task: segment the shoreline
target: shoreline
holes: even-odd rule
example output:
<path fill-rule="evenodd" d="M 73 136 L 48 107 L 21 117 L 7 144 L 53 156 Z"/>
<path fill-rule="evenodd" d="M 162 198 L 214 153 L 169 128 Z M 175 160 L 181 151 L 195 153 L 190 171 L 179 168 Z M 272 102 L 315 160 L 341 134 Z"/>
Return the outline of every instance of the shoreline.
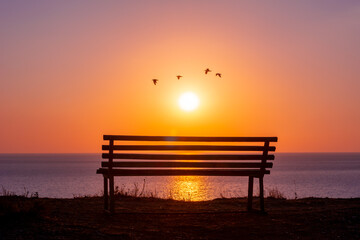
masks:
<path fill-rule="evenodd" d="M 319 198 L 287 199 L 265 198 L 265 205 L 266 214 L 261 214 L 256 211 L 246 213 L 247 198 L 214 199 L 210 201 L 190 202 L 152 198 L 118 197 L 115 203 L 116 213 L 111 216 L 103 211 L 103 197 L 54 198 L 28 198 L 21 196 L 0 196 L 0 239 L 80 239 L 84 238 L 93 239 L 234 239 L 244 238 L 255 239 L 265 238 L 270 239 L 360 239 L 360 198 Z M 258 198 L 254 198 L 254 208 L 259 209 Z"/>

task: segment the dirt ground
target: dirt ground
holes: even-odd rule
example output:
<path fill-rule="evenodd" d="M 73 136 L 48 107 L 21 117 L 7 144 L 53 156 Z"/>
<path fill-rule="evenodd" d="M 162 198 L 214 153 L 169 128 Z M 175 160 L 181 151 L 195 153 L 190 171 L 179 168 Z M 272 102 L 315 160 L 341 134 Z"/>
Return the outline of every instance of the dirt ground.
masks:
<path fill-rule="evenodd" d="M 103 211 L 103 199 L 98 197 L 89 197 L 69 199 L 58 199 L 28 198 L 12 196 L 1 196 L 0 201 L 0 239 L 360 239 L 360 198 L 352 199 L 342 199 L 312 198 L 293 200 L 273 199 L 269 198 L 265 199 L 265 207 L 268 214 L 262 214 L 256 211 L 252 212 L 245 212 L 247 199 L 243 198 L 231 199 L 216 199 L 211 201 L 197 202 L 189 202 L 148 198 L 136 198 L 128 197 L 116 200 L 116 214 L 110 215 Z M 254 208 L 258 208 L 258 199 L 254 199 Z"/>

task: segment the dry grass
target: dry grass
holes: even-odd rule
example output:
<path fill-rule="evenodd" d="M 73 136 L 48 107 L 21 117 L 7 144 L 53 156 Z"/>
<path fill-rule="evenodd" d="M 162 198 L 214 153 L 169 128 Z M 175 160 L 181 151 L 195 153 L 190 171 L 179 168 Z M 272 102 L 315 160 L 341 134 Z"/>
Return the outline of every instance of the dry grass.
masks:
<path fill-rule="evenodd" d="M 123 184 L 121 187 L 117 186 L 115 186 L 114 194 L 117 196 L 122 197 L 146 197 L 147 194 L 145 193 L 146 183 L 145 179 L 144 178 L 142 187 L 140 188 L 138 183 L 134 183 L 134 187 L 133 189 L 127 188 Z"/>
<path fill-rule="evenodd" d="M 18 195 L 11 191 L 7 190 L 2 186 L 0 197 L 0 216 L 11 216 L 12 218 L 25 217 L 29 216 L 34 217 L 38 216 L 41 212 L 43 208 L 41 202 L 42 201 L 37 201 L 39 196 L 37 192 L 31 193 L 24 187 L 24 193 Z"/>
<path fill-rule="evenodd" d="M 0 216 L 0 239 L 142 239 L 300 239 L 360 239 L 359 225 L 360 221 L 360 199 L 319 199 L 313 198 L 293 200 L 286 200 L 267 198 L 265 204 L 268 214 L 260 214 L 256 211 L 252 212 L 246 212 L 247 198 L 227 199 L 218 199 L 210 201 L 196 202 L 189 202 L 160 199 L 153 199 L 141 197 L 137 198 L 130 197 L 117 199 L 115 206 L 117 214 L 109 215 L 103 211 L 103 199 L 99 197 L 95 198 L 62 199 L 48 198 L 41 199 L 9 196 L 11 197 L 0 197 L 0 207 L 5 199 L 16 202 L 19 209 L 13 208 L 10 215 Z M 254 200 L 254 209 L 259 209 L 259 199 Z"/>
<path fill-rule="evenodd" d="M 168 193 L 163 196 L 159 196 L 155 188 L 155 192 L 150 191 L 146 191 L 146 182 L 144 178 L 142 185 L 140 187 L 139 183 L 134 183 L 132 188 L 124 186 L 126 185 L 119 186 L 115 186 L 114 194 L 118 197 L 146 198 L 166 199 L 169 200 L 185 201 L 186 202 L 192 201 L 191 193 L 187 196 L 185 196 L 181 199 L 175 198 L 175 193 L 170 189 Z M 281 192 L 278 188 L 274 187 L 274 188 L 267 189 L 266 194 L 265 192 L 265 197 L 269 198 L 285 200 L 286 199 L 285 194 Z M 225 199 L 244 198 L 244 194 L 234 193 L 236 194 L 228 193 L 220 193 L 220 198 Z M 102 193 L 101 195 L 87 196 L 88 197 L 96 197 L 104 195 Z M 256 195 L 255 193 L 254 197 L 259 197 L 259 193 Z"/>
<path fill-rule="evenodd" d="M 33 197 L 26 189 L 20 197 L 3 188 L 0 197 L 0 239 L 125 239 L 360 239 L 359 225 L 360 221 L 360 199 L 320 199 L 312 198 L 293 200 L 285 200 L 283 194 L 276 188 L 268 190 L 265 205 L 269 215 L 259 214 L 255 211 L 250 213 L 246 212 L 247 198 L 217 199 L 210 201 L 190 202 L 159 199 L 156 193 L 146 193 L 144 185 L 134 184 L 134 189 L 124 188 L 117 188 L 117 196 L 124 196 L 116 200 L 115 206 L 117 214 L 110 216 L 103 212 L 103 199 L 99 197 L 91 197 L 87 196 L 71 199 L 39 198 Z M 259 209 L 259 198 L 254 200 L 254 209 Z"/>
<path fill-rule="evenodd" d="M 21 194 L 20 195 L 8 190 L 2 185 L 1 186 L 1 192 L 0 196 L 4 196 L 8 197 L 13 196 L 19 196 L 27 198 L 38 198 L 39 196 L 38 192 L 29 193 L 31 192 L 27 190 L 28 189 L 24 187 L 24 192 Z"/>
<path fill-rule="evenodd" d="M 281 199 L 285 200 L 286 199 L 285 195 L 281 192 L 275 187 L 273 188 L 268 190 L 268 196 L 267 196 L 268 198 Z"/>
<path fill-rule="evenodd" d="M 115 196 L 119 197 L 144 198 L 164 199 L 171 200 L 175 200 L 174 194 L 172 190 L 170 189 L 168 193 L 163 195 L 164 196 L 160 196 L 156 190 L 152 191 L 146 191 L 146 180 L 144 179 L 142 184 L 140 187 L 139 183 L 133 183 L 133 188 L 127 187 L 124 185 L 119 186 L 115 186 L 114 192 Z M 191 201 L 191 196 L 187 198 L 182 199 L 182 201 Z"/>

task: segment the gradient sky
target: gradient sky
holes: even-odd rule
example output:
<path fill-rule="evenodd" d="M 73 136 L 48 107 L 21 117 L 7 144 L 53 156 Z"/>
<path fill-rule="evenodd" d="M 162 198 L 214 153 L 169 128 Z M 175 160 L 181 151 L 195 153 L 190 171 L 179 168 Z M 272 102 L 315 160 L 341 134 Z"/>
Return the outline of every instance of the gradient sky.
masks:
<path fill-rule="evenodd" d="M 360 1 L 160 1 L 1 1 L 0 7 L 0 153 L 63 152 L 101 152 L 102 134 L 237 136 L 279 136 L 278 152 L 360 152 Z M 183 112 L 177 105 L 178 96 L 184 91 L 192 91 L 198 94 L 201 104 L 195 112 Z M 204 75 L 203 70 L 208 67 L 223 74 L 222 79 Z M 157 86 L 152 85 L 152 77 L 160 80 Z M 179 74 L 184 76 L 180 81 L 175 78 Z"/>

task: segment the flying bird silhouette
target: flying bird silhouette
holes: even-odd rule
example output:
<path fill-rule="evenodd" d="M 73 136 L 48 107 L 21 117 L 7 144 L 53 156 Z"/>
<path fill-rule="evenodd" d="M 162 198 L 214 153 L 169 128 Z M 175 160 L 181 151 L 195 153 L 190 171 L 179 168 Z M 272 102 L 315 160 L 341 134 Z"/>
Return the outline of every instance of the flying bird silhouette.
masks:
<path fill-rule="evenodd" d="M 177 76 L 176 76 L 178 80 L 183 76 L 179 75 Z"/>
<path fill-rule="evenodd" d="M 154 85 L 156 85 L 159 80 L 157 79 L 152 79 Z"/>
<path fill-rule="evenodd" d="M 211 72 L 211 71 L 208 67 L 206 70 L 205 68 L 205 74 L 209 73 L 207 72 Z"/>
<path fill-rule="evenodd" d="M 221 73 L 216 73 L 216 77 L 217 76 L 221 78 Z"/>

